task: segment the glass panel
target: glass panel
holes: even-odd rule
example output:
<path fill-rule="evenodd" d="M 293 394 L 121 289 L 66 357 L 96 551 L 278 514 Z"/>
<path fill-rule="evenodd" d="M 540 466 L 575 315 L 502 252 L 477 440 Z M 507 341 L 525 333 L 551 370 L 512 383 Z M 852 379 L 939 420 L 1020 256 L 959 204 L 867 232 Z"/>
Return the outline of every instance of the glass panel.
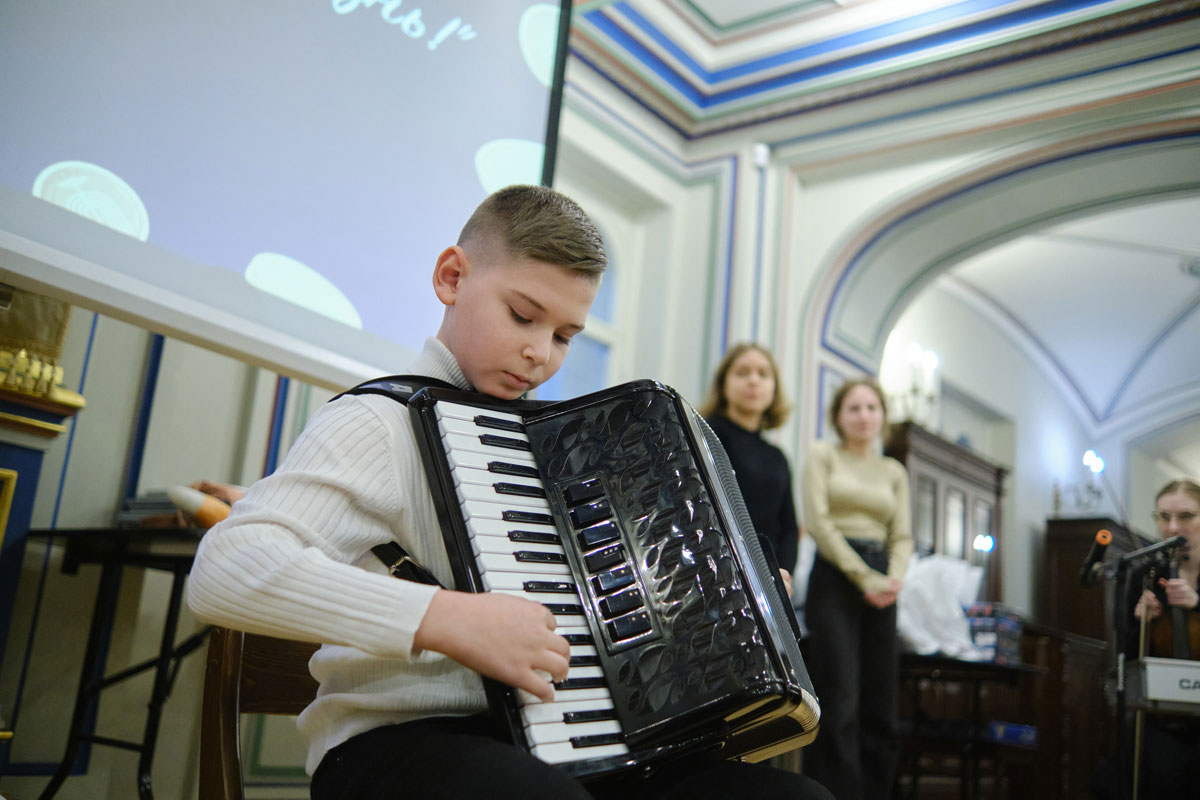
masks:
<path fill-rule="evenodd" d="M 983 500 L 976 500 L 973 509 L 973 536 L 971 558 L 971 563 L 979 565 L 986 564 L 995 545 L 993 525 L 993 508 L 992 504 Z"/>
<path fill-rule="evenodd" d="M 915 549 L 921 555 L 927 555 L 934 552 L 936 544 L 935 536 L 937 512 L 936 497 L 936 483 L 926 475 L 918 475 L 916 484 L 915 518 L 912 523 Z"/>
<path fill-rule="evenodd" d="M 570 399 L 606 387 L 610 352 L 610 347 L 583 334 L 578 334 L 573 338 L 568 355 L 558 373 L 536 390 L 537 400 L 556 401 Z"/>
<path fill-rule="evenodd" d="M 949 488 L 946 495 L 945 524 L 945 538 L 943 544 L 943 554 L 961 559 L 964 555 L 964 541 L 966 534 L 966 519 L 967 507 L 965 493 L 959 489 Z"/>

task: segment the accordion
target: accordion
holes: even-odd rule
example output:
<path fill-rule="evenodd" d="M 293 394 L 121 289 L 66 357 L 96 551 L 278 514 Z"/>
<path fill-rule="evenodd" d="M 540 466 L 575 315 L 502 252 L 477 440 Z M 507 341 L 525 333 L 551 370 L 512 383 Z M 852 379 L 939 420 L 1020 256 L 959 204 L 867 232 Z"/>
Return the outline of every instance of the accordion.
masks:
<path fill-rule="evenodd" d="M 525 692 L 485 679 L 490 708 L 504 719 L 516 743 L 583 780 L 705 749 L 726 757 L 757 761 L 806 744 L 816 736 L 820 710 L 798 646 L 798 628 L 780 579 L 755 535 L 723 447 L 701 417 L 670 388 L 652 381 L 638 381 L 559 403 L 500 402 L 479 394 L 433 388 L 419 390 L 408 402 L 458 590 L 509 592 L 546 604 L 572 648 L 568 678 L 556 685 L 554 702 L 544 703 Z"/>

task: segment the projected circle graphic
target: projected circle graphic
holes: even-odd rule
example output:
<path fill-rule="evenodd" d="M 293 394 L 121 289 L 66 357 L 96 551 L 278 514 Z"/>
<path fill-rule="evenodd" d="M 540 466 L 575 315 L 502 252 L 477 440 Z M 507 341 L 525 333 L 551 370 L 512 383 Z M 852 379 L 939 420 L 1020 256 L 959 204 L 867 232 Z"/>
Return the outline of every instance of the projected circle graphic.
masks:
<path fill-rule="evenodd" d="M 41 171 L 35 179 L 32 191 L 33 195 L 93 221 L 145 242 L 149 234 L 148 212 L 136 191 L 117 175 L 100 165 L 79 161 L 66 161 L 52 164 Z"/>
<path fill-rule="evenodd" d="M 518 38 L 521 52 L 526 64 L 535 77 L 543 86 L 550 87 L 552 82 L 555 59 L 556 44 L 560 15 L 558 7 L 548 4 L 538 4 L 524 10 L 519 23 Z"/>
<path fill-rule="evenodd" d="M 245 279 L 252 285 L 261 290 L 357 329 L 363 329 L 361 317 L 353 304 L 337 286 L 314 269 L 288 256 L 270 252 L 255 254 L 245 271 Z"/>
<path fill-rule="evenodd" d="M 545 147 L 540 143 L 519 139 L 498 139 L 486 143 L 476 152 L 475 165 L 479 181 L 484 190 L 489 193 L 513 184 L 540 184 Z"/>

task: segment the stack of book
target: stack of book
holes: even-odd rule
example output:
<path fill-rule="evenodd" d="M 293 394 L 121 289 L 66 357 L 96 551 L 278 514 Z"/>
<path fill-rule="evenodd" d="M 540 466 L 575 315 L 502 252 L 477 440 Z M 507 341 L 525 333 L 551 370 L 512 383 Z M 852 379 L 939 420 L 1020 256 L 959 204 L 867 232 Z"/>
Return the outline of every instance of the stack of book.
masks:
<path fill-rule="evenodd" d="M 1021 662 L 1020 643 L 1023 626 L 1022 618 L 1013 610 L 999 603 L 985 602 L 978 602 L 969 606 L 966 610 L 972 642 L 977 648 L 985 653 L 992 662 L 1000 664 L 1017 664 Z"/>

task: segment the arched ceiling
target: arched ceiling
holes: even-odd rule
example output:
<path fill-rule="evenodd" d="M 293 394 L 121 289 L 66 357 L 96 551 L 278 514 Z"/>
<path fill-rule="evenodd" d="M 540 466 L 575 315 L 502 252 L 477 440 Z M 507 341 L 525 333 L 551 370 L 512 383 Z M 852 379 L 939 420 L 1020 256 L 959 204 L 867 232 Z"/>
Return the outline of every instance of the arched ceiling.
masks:
<path fill-rule="evenodd" d="M 1141 204 L 1050 227 L 991 249 L 965 261 L 952 270 L 952 280 L 993 306 L 1009 323 L 1013 332 L 1037 346 L 1098 423 L 1139 413 L 1140 409 L 1186 393 L 1200 393 L 1200 197 L 1190 197 Z M 1200 472 L 1200 438 L 1189 440 L 1185 428 L 1175 428 L 1152 440 L 1154 453 Z M 1194 409 L 1200 424 L 1200 405 Z"/>
<path fill-rule="evenodd" d="M 834 108 L 865 121 L 932 110 L 946 102 L 971 102 L 976 93 L 1002 94 L 1086 75 L 1114 75 L 1123 67 L 1161 59 L 1200 59 L 1200 0 L 646 0 L 576 0 L 570 54 L 690 141 L 732 132 L 777 144 L 809 126 L 809 112 Z M 1200 197 L 1145 197 L 1020 235 L 962 261 L 942 278 L 986 304 L 1056 372 L 1094 425 L 1138 411 L 1171 395 L 1200 397 Z M 1200 404 L 1195 411 L 1140 437 L 1138 447 L 1179 467 L 1200 474 Z M 899 312 L 877 309 L 868 313 L 882 324 Z M 963 76 L 971 76 L 970 93 L 963 95 L 955 82 Z M 1078 47 L 1094 43 L 1114 44 L 1089 49 L 1085 59 L 1077 58 Z M 856 351 L 865 357 L 874 345 L 865 339 Z M 925 86 L 920 96 L 904 90 Z M 877 332 L 879 349 L 887 331 Z M 1196 173 L 1194 162 L 1181 172 Z"/>

